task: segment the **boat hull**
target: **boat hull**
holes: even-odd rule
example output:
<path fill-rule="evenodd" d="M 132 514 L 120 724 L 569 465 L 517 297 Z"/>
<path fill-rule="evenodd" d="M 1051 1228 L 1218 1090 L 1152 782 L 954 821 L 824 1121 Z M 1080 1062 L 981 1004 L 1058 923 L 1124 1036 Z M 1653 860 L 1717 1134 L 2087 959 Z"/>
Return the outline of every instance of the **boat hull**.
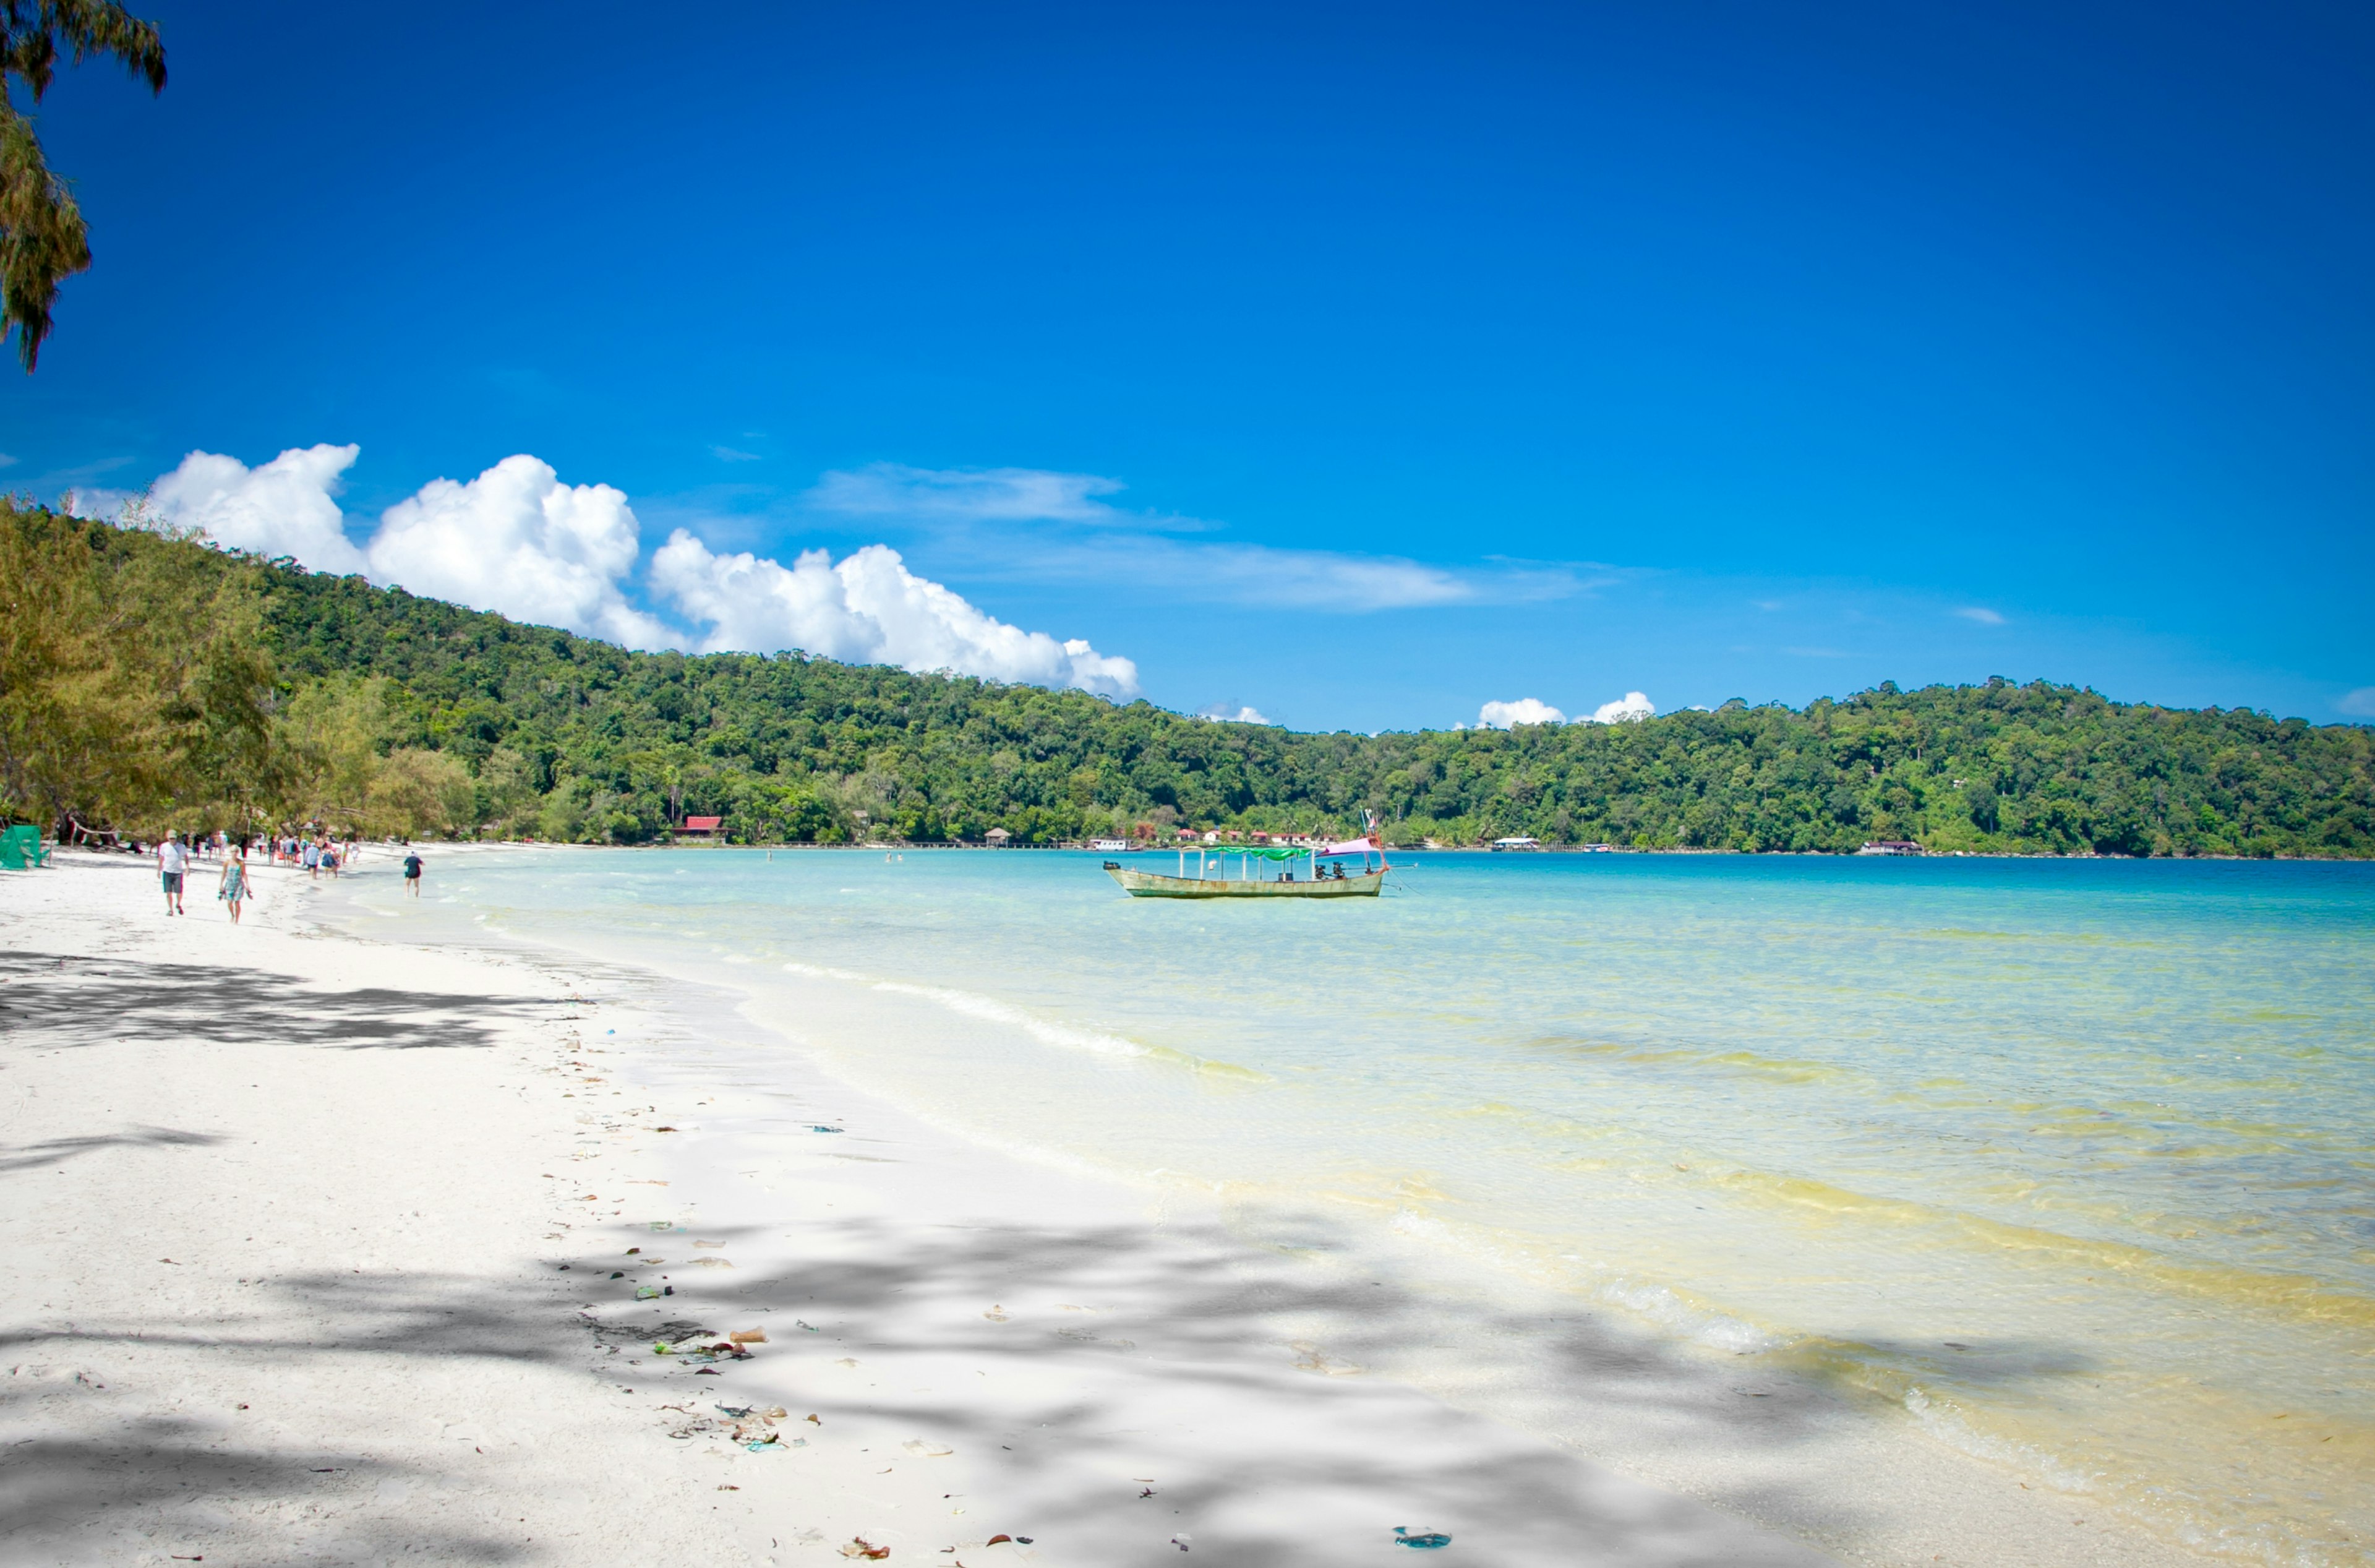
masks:
<path fill-rule="evenodd" d="M 1131 897 L 1187 899 L 1240 898 L 1347 898 L 1377 896 L 1386 874 L 1383 870 L 1348 876 L 1341 880 L 1264 881 L 1188 878 L 1140 871 L 1108 864 L 1104 868 Z"/>

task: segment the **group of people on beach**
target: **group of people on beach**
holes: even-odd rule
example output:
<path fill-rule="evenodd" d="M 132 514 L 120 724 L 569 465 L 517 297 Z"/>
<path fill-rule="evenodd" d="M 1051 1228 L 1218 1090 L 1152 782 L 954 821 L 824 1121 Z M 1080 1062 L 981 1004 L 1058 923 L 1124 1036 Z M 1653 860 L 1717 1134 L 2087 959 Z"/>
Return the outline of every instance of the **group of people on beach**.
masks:
<path fill-rule="evenodd" d="M 184 915 L 183 892 L 193 864 L 209 851 L 222 862 L 218 892 L 234 925 L 239 924 L 244 903 L 254 893 L 254 885 L 249 865 L 250 843 L 243 837 L 234 843 L 223 834 L 195 835 L 186 842 L 178 831 L 169 833 L 155 853 L 168 915 Z M 325 870 L 334 878 L 355 862 L 360 845 L 352 840 L 342 844 L 328 837 L 290 835 L 263 843 L 274 864 L 301 867 L 315 879 Z M 418 851 L 407 846 L 402 865 L 408 896 L 418 898 L 424 864 Z"/>
<path fill-rule="evenodd" d="M 290 834 L 266 842 L 273 864 L 304 868 L 312 878 L 326 873 L 335 878 L 343 868 L 351 867 L 360 855 L 360 842 L 350 839 L 343 841 L 326 833 L 318 835 Z"/>

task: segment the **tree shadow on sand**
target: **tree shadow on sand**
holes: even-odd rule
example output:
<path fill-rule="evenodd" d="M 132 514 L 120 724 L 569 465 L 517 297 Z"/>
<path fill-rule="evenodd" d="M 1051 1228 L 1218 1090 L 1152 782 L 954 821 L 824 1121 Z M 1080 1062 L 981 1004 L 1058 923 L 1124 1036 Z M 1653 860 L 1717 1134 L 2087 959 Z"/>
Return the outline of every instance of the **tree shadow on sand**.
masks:
<path fill-rule="evenodd" d="M 628 1229 L 594 1237 L 570 1274 L 544 1263 L 520 1286 L 452 1276 L 313 1273 L 272 1280 L 280 1321 L 303 1324 L 302 1334 L 244 1334 L 215 1321 L 144 1321 L 0 1336 L 6 1360 L 67 1365 L 116 1349 L 196 1353 L 273 1370 L 356 1353 L 413 1364 L 455 1361 L 542 1365 L 663 1398 L 714 1397 L 727 1385 L 652 1353 L 652 1342 L 764 1323 L 774 1338 L 756 1358 L 834 1345 L 869 1360 L 905 1351 L 963 1357 L 1012 1374 L 1049 1371 L 1048 1395 L 990 1411 L 978 1402 L 817 1380 L 796 1396 L 836 1434 L 858 1419 L 931 1435 L 974 1458 L 977 1495 L 1027 1500 L 1027 1515 L 981 1527 L 1033 1535 L 1077 1562 L 1170 1562 L 1176 1549 L 1117 1541 L 1113 1489 L 1081 1485 L 1080 1456 L 1105 1434 L 1144 1427 L 1150 1395 L 1277 1409 L 1289 1353 L 1249 1358 L 1247 1344 L 1276 1344 L 1276 1315 L 1357 1310 L 1377 1336 L 1390 1338 L 1401 1315 L 1426 1310 L 1387 1288 L 1232 1280 L 1217 1257 L 1135 1228 L 1007 1228 L 931 1239 L 854 1220 L 833 1239 L 842 1261 L 758 1271 L 648 1303 L 631 1300 L 635 1279 L 608 1279 Z M 1778 1538 L 1761 1537 L 1689 1500 L 1628 1486 L 1600 1487 L 1555 1448 L 1513 1441 L 1419 1468 L 1388 1443 L 1335 1442 L 1302 1450 L 1251 1432 L 1243 1456 L 1190 1483 L 1164 1483 L 1168 1507 L 1197 1515 L 1227 1511 L 1249 1494 L 1290 1501 L 1279 1516 L 1237 1512 L 1223 1560 L 1249 1568 L 1335 1562 L 1340 1553 L 1297 1531 L 1293 1499 L 1368 1492 L 1405 1499 L 1413 1527 L 1455 1504 L 1464 1516 L 1521 1522 L 1526 1540 L 1563 1542 L 1555 1559 L 1527 1550 L 1514 1560 L 1646 1565 L 1809 1563 L 1814 1555 Z M 107 1434 L 13 1448 L 0 1495 L 0 1539 L 83 1517 L 93 1531 L 104 1508 L 198 1496 L 258 1503 L 354 1503 L 384 1479 L 440 1485 L 440 1475 L 352 1451 L 308 1458 L 214 1444 L 219 1432 L 130 1427 Z M 1169 1302 L 1160 1322 L 990 1322 L 975 1300 L 1106 1296 Z M 288 1562 L 364 1556 L 374 1529 L 423 1551 L 419 1530 L 349 1515 L 350 1539 L 289 1551 Z M 498 1541 L 454 1538 L 426 1549 L 438 1561 L 500 1562 L 515 1550 Z M 1376 1380 L 1317 1380 L 1309 1398 L 1385 1397 Z M 1778 1411 L 1761 1440 L 1783 1447 L 1807 1435 L 1802 1422 Z M 1604 1377 L 1606 1361 L 1577 1344 L 1571 1374 Z M 1644 1379 L 1637 1397 L 1667 1405 L 1677 1397 L 1671 1378 Z M 1127 1380 L 1078 1376 L 1115 1357 L 1130 1358 Z M 665 1433 L 678 1419 L 652 1415 L 654 1455 L 679 1452 Z M 1344 1561 L 1375 1555 L 1367 1540 L 1345 1542 Z M 35 1391 L 9 1386 L 0 1400 L 7 1409 Z"/>
<path fill-rule="evenodd" d="M 38 1032 L 48 1047 L 79 1048 L 126 1041 L 192 1040 L 211 1043 L 264 1043 L 355 1049 L 477 1048 L 492 1043 L 500 1019 L 540 1015 L 563 998 L 526 998 L 382 988 L 331 990 L 295 984 L 283 976 L 230 967 L 124 962 L 67 955 L 0 951 L 0 1032 Z"/>

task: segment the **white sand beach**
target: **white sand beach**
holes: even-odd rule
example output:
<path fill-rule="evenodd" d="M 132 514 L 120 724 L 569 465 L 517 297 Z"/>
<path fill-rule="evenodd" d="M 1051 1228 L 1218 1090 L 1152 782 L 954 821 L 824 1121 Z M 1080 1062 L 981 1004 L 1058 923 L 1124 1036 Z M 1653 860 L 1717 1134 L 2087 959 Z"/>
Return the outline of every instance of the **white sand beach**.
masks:
<path fill-rule="evenodd" d="M 1551 1432 L 1523 1420 L 1527 1390 L 1398 1377 L 1394 1349 L 1439 1301 L 1247 1245 L 1192 1206 L 977 1146 L 828 1078 L 795 1038 L 834 1020 L 747 1018 L 733 994 L 550 952 L 436 949 L 331 934 L 307 910 L 333 890 L 268 869 L 243 926 L 230 925 L 202 867 L 184 918 L 166 918 L 145 861 L 63 853 L 49 870 L 0 875 L 0 1114 L 11 1288 L 0 1311 L 0 1557 L 21 1563 L 456 1562 L 553 1564 L 913 1562 L 1351 1564 L 1402 1561 L 1396 1527 L 1451 1536 L 1437 1562 L 1523 1564 L 2172 1564 L 2203 1561 L 1804 1386 L 1766 1380 L 1754 1390 L 1603 1323 L 1573 1324 L 1562 1409 L 1589 1395 L 1591 1428 Z M 741 1334 L 738 1355 L 656 1355 Z"/>

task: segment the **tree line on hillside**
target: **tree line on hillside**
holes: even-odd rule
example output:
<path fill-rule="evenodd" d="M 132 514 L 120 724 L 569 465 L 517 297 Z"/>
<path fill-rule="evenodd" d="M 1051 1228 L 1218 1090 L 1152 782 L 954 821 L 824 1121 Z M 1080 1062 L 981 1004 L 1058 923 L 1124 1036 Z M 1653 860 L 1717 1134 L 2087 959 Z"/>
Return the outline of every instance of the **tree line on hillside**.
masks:
<path fill-rule="evenodd" d="M 717 815 L 737 843 L 974 842 L 998 827 L 1024 844 L 1192 829 L 1346 831 L 1375 811 L 1393 843 L 1472 843 L 1507 834 L 1652 848 L 1840 852 L 1875 839 L 1914 839 L 1935 850 L 2141 855 L 2375 855 L 2375 734 L 2253 713 L 2113 703 L 2089 691 L 2039 682 L 1875 690 L 1799 709 L 1736 703 L 1629 723 L 1380 734 L 1307 734 L 1188 717 L 1137 701 L 781 654 L 641 653 L 392 590 L 223 552 L 159 530 L 81 522 L 19 502 L 0 507 L 0 788 L 18 815 L 132 829 L 310 822 L 372 834 L 490 834 L 583 843 L 657 843 L 687 814 Z"/>

